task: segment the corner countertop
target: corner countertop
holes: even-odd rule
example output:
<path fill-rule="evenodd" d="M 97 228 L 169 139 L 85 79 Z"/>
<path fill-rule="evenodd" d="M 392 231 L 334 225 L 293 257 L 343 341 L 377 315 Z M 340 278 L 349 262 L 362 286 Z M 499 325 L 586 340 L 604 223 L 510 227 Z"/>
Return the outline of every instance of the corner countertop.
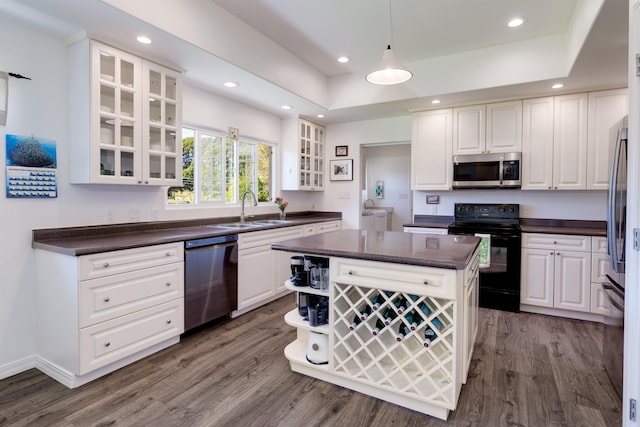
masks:
<path fill-rule="evenodd" d="M 547 219 L 529 218 L 520 218 L 520 227 L 522 232 L 531 233 L 561 234 L 574 235 L 601 236 L 606 236 L 606 221 L 588 220 Z M 454 222 L 454 217 L 450 216 L 424 215 L 415 215 L 413 223 L 404 224 L 404 227 L 441 228 L 446 228 Z"/>
<path fill-rule="evenodd" d="M 340 220 L 342 213 L 330 212 L 301 212 L 287 214 L 287 222 L 282 224 L 271 224 L 248 228 L 237 229 L 221 228 L 221 224 L 239 221 L 239 217 L 224 217 L 204 219 L 148 222 L 61 228 L 42 229 L 32 230 L 32 247 L 36 249 L 42 249 L 67 255 L 78 256 L 96 253 L 190 240 L 211 237 L 295 226 L 313 223 Z M 251 221 L 274 219 L 274 215 L 256 215 Z"/>
<path fill-rule="evenodd" d="M 272 249 L 306 254 L 348 258 L 382 262 L 462 270 L 468 265 L 481 239 L 472 236 L 430 235 L 399 232 L 348 229 L 343 230 L 278 242 L 272 245 Z"/>

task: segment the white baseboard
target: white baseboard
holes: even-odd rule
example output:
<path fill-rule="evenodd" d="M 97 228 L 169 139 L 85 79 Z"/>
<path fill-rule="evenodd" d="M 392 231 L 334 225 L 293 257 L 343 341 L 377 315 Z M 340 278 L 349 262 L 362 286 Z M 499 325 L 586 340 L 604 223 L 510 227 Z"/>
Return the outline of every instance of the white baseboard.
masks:
<path fill-rule="evenodd" d="M 604 316 L 600 314 L 582 312 L 567 310 L 552 308 L 521 304 L 520 307 L 520 311 L 546 315 L 549 315 L 561 317 L 595 322 L 604 323 Z"/>
<path fill-rule="evenodd" d="M 2 380 L 12 376 L 28 370 L 37 367 L 37 357 L 34 355 L 0 366 L 0 380 Z"/>

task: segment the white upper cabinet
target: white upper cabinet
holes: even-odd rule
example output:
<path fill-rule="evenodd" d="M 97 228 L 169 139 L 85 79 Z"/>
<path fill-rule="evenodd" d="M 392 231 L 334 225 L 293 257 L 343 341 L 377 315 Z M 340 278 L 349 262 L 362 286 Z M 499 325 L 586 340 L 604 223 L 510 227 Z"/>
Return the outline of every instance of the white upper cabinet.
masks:
<path fill-rule="evenodd" d="M 75 183 L 93 183 L 139 185 L 181 185 L 182 144 L 181 139 L 181 74 L 95 41 L 83 40 L 69 47 L 70 103 L 70 131 L 71 163 L 70 182 Z"/>
<path fill-rule="evenodd" d="M 490 104 L 461 107 L 453 109 L 453 155 L 511 152 L 519 152 L 522 148 L 522 101 L 518 100 Z"/>
<path fill-rule="evenodd" d="M 452 109 L 443 109 L 417 113 L 413 114 L 412 119 L 411 171 L 412 190 L 451 190 L 452 186 Z"/>
<path fill-rule="evenodd" d="M 282 157 L 283 161 L 282 180 L 282 190 L 293 190 L 324 191 L 324 176 L 325 128 L 321 126 L 303 119 L 294 118 L 282 120 Z"/>
<path fill-rule="evenodd" d="M 587 116 L 587 93 L 523 100 L 523 175 L 522 190 L 586 190 Z"/>
<path fill-rule="evenodd" d="M 485 152 L 485 120 L 486 110 L 485 105 L 473 105 L 475 106 L 458 107 L 453 109 L 453 155 L 468 154 L 479 154 Z"/>
<path fill-rule="evenodd" d="M 609 172 L 618 129 L 624 126 L 623 122 L 628 110 L 628 100 L 627 89 L 618 89 L 588 93 L 588 141 L 587 164 L 587 189 L 598 190 L 607 190 L 609 186 Z"/>
<path fill-rule="evenodd" d="M 486 106 L 486 152 L 490 153 L 507 152 L 520 152 L 522 149 L 522 100 L 512 101 L 488 104 Z"/>
<path fill-rule="evenodd" d="M 587 142 L 587 93 L 567 95 L 554 97 L 554 144 L 553 189 L 570 190 L 579 190 L 586 189 L 586 164 Z"/>
<path fill-rule="evenodd" d="M 553 139 L 554 101 L 553 97 L 540 98 L 523 100 L 523 128 L 522 151 L 522 190 L 547 190 L 552 189 L 553 181 Z"/>

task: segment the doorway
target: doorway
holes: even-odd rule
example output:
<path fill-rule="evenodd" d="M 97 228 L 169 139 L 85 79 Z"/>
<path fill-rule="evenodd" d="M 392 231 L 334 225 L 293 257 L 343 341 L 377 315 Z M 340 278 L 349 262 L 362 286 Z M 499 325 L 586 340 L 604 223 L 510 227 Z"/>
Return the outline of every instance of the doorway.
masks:
<path fill-rule="evenodd" d="M 409 142 L 382 144 L 366 144 L 361 146 L 361 160 L 362 206 L 372 207 L 376 209 L 386 209 L 391 216 L 389 231 L 403 231 L 403 224 L 412 222 L 412 200 L 410 180 L 410 166 L 411 146 Z"/>

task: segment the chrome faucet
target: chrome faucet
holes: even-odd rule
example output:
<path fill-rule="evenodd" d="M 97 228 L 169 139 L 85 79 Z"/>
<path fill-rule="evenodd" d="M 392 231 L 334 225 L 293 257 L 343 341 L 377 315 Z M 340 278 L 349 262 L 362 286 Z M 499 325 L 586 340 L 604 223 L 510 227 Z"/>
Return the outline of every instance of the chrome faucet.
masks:
<path fill-rule="evenodd" d="M 375 207 L 375 202 L 371 199 L 367 199 L 364 204 L 364 208 L 366 209 L 368 208 L 367 203 L 370 202 L 371 202 L 372 206 L 370 207 Z"/>
<path fill-rule="evenodd" d="M 247 190 L 242 194 L 241 199 L 241 208 L 240 221 L 243 222 L 245 221 L 245 198 L 247 194 L 251 194 L 251 195 L 253 199 L 253 206 L 257 206 L 258 203 L 255 195 L 253 191 L 251 190 Z"/>

